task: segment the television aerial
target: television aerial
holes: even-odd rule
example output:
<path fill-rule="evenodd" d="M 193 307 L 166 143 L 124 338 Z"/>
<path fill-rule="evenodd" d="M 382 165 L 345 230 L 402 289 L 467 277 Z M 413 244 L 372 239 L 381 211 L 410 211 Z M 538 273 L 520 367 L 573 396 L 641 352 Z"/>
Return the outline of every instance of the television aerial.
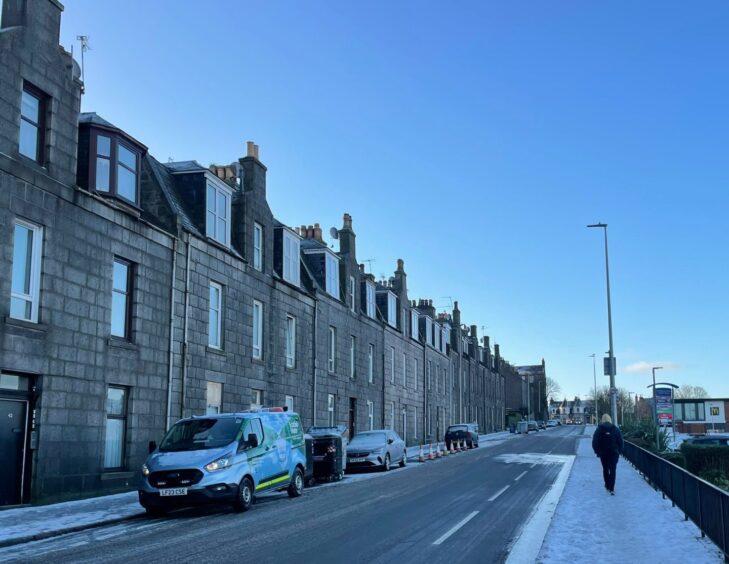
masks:
<path fill-rule="evenodd" d="M 329 231 L 329 233 L 332 239 L 337 240 L 339 237 L 339 232 L 336 227 L 331 227 Z"/>

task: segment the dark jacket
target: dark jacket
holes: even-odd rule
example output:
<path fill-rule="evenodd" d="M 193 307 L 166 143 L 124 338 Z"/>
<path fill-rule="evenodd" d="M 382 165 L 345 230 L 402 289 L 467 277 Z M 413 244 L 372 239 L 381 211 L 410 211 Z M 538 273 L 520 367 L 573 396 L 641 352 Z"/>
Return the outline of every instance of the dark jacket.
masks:
<path fill-rule="evenodd" d="M 597 428 L 593 436 L 592 443 L 592 447 L 596 455 L 600 457 L 612 455 L 618 455 L 622 453 L 624 444 L 622 435 L 618 427 L 610 423 L 601 423 Z"/>

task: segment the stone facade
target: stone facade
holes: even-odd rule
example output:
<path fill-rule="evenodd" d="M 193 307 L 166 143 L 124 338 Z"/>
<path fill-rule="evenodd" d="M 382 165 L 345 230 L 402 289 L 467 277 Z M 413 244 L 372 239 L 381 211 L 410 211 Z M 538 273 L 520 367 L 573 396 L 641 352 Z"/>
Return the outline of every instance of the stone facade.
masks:
<path fill-rule="evenodd" d="M 491 351 L 488 337 L 479 343 L 476 327 L 462 325 L 457 302 L 451 312 L 437 314 L 431 300 L 410 300 L 403 260 L 399 260 L 390 280 L 374 280 L 357 261 L 353 220 L 345 213 L 336 252 L 324 241 L 318 224 L 292 229 L 277 222 L 267 202 L 266 169 L 251 142 L 246 155 L 233 164 L 206 168 L 193 161 L 161 164 L 131 135 L 95 114 L 80 114 L 81 85 L 77 65 L 57 44 L 62 6 L 54 0 L 15 0 L 5 3 L 0 38 L 0 61 L 5 74 L 0 89 L 0 297 L 0 390 L 0 411 L 23 409 L 28 421 L 14 455 L 18 464 L 1 476 L 9 485 L 0 494 L 0 505 L 75 498 L 134 488 L 150 440 L 157 440 L 179 418 L 219 411 L 239 411 L 260 405 L 288 405 L 300 414 L 304 425 L 345 424 L 352 433 L 370 428 L 392 427 L 411 444 L 442 439 L 447 425 L 471 420 L 485 433 L 503 429 L 508 388 L 505 376 L 516 370 Z M 37 314 L 26 320 L 10 307 L 22 278 L 13 271 L 26 258 L 20 250 L 18 223 L 36 228 L 38 268 L 27 270 L 39 286 L 32 300 Z M 37 160 L 21 155 L 21 95 L 27 83 L 43 95 L 42 145 Z M 119 263 L 128 269 L 127 285 L 119 290 L 116 274 Z M 121 295 L 126 296 L 122 336 L 117 326 Z M 134 165 L 123 165 L 123 154 L 136 154 Z M 117 175 L 103 176 L 109 166 Z"/>

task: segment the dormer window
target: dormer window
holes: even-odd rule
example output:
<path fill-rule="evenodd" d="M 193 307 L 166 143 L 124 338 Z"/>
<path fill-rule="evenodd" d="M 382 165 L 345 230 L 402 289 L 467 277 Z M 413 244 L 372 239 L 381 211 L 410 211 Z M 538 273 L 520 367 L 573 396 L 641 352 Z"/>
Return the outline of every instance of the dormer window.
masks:
<path fill-rule="evenodd" d="M 298 237 L 287 230 L 283 230 L 283 278 L 287 281 L 297 286 L 300 284 L 300 241 Z"/>
<path fill-rule="evenodd" d="M 354 313 L 356 313 L 356 297 L 355 299 L 356 284 L 354 276 L 349 276 L 349 290 L 350 310 Z"/>
<path fill-rule="evenodd" d="M 263 227 L 258 223 L 254 223 L 253 258 L 253 266 L 257 271 L 262 271 L 263 267 L 263 242 L 264 238 L 263 233 Z"/>
<path fill-rule="evenodd" d="M 336 257 L 326 252 L 325 258 L 326 292 L 336 299 L 340 299 L 339 276 L 339 262 Z"/>
<path fill-rule="evenodd" d="M 375 285 L 371 281 L 367 281 L 365 286 L 366 288 L 366 310 L 367 316 L 374 319 L 376 318 L 375 297 Z"/>
<path fill-rule="evenodd" d="M 415 310 L 411 310 L 411 329 L 410 334 L 412 339 L 418 340 L 418 336 L 419 330 L 418 328 L 419 318 L 418 312 Z"/>
<path fill-rule="evenodd" d="M 89 184 L 95 191 L 115 196 L 134 205 L 139 205 L 140 151 L 117 134 L 105 131 L 92 131 L 90 144 L 91 160 Z"/>
<path fill-rule="evenodd" d="M 206 193 L 206 235 L 216 241 L 226 246 L 230 245 L 230 219 L 231 194 L 229 190 L 215 183 L 208 181 Z"/>
<path fill-rule="evenodd" d="M 432 318 L 425 316 L 425 340 L 427 345 L 433 346 L 433 327 Z"/>
<path fill-rule="evenodd" d="M 394 293 L 388 293 L 387 312 L 388 320 L 388 324 L 393 327 L 397 327 L 397 299 Z"/>

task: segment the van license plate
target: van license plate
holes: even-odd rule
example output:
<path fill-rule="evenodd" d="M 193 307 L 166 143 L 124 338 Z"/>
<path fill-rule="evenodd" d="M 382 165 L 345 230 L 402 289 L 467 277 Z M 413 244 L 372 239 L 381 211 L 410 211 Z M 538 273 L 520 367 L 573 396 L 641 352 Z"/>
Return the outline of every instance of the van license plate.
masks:
<path fill-rule="evenodd" d="M 365 462 L 366 459 L 364 458 L 352 458 L 351 457 L 350 462 L 355 463 Z"/>
<path fill-rule="evenodd" d="M 160 489 L 160 496 L 180 496 L 187 495 L 187 488 L 171 488 L 167 489 Z"/>

